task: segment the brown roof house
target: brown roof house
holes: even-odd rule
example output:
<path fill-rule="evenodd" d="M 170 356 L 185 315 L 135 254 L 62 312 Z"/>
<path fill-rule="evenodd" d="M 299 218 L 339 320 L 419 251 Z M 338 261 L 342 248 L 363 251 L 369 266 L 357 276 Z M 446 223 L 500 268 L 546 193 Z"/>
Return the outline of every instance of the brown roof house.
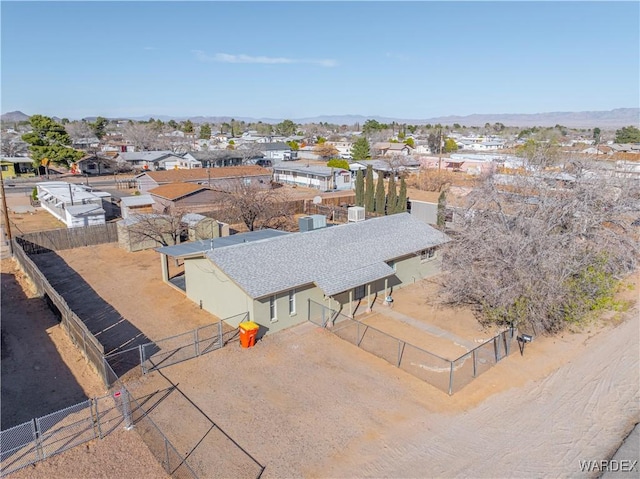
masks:
<path fill-rule="evenodd" d="M 219 191 L 228 191 L 241 180 L 245 185 L 254 184 L 266 188 L 270 187 L 271 172 L 263 167 L 252 165 L 240 166 L 214 168 L 201 168 L 186 170 L 148 171 L 135 176 L 141 193 L 146 193 L 150 190 L 159 186 L 174 183 L 191 183 L 206 186 Z"/>
<path fill-rule="evenodd" d="M 178 210 L 190 212 L 211 210 L 219 193 L 211 189 L 207 186 L 191 183 L 180 182 L 165 184 L 148 190 L 148 194 L 153 200 L 153 211 L 159 213 L 169 213 Z"/>

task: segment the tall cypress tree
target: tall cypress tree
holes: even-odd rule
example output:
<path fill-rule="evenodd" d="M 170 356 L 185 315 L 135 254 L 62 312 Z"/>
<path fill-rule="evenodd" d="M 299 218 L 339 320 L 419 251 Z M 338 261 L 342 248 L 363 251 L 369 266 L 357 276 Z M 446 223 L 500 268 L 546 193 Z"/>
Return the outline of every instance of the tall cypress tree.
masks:
<path fill-rule="evenodd" d="M 399 213 L 406 212 L 407 208 L 407 186 L 404 178 L 401 178 L 400 183 L 400 191 L 398 199 L 397 204 L 396 212 Z"/>
<path fill-rule="evenodd" d="M 373 172 L 372 166 L 368 164 L 367 168 L 365 186 L 365 210 L 368 212 L 375 212 L 375 198 Z"/>
<path fill-rule="evenodd" d="M 397 195 L 397 191 L 395 179 L 395 175 L 392 173 L 391 177 L 390 177 L 388 185 L 387 204 L 387 213 L 385 214 L 391 215 L 396 213 L 398 197 Z"/>
<path fill-rule="evenodd" d="M 356 206 L 364 206 L 364 178 L 362 172 L 362 170 L 358 170 L 356 174 L 355 195 Z"/>
<path fill-rule="evenodd" d="M 444 190 L 440 194 L 438 199 L 437 214 L 437 227 L 444 228 L 446 221 L 445 215 L 446 203 L 446 194 Z"/>
<path fill-rule="evenodd" d="M 375 193 L 375 212 L 380 215 L 385 215 L 385 199 L 386 201 L 383 175 L 379 173 Z"/>

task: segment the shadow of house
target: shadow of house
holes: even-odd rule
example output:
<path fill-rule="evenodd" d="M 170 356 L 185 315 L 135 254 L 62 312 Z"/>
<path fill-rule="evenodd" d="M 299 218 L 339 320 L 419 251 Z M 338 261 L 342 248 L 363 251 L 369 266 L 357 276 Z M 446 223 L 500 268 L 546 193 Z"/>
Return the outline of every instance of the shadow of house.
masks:
<path fill-rule="evenodd" d="M 1 390 L 1 424 L 3 430 L 80 402 L 88 399 L 82 387 L 77 381 L 75 376 L 64 361 L 47 330 L 58 325 L 55 315 L 50 312 L 43 298 L 28 298 L 12 274 L 1 273 L 2 298 L 1 307 L 1 373 L 2 377 Z"/>
<path fill-rule="evenodd" d="M 101 298 L 93 288 L 55 252 L 50 251 L 45 253 L 29 256 L 44 275 L 52 286 L 65 300 L 70 308 L 82 321 L 89 331 L 104 346 L 105 356 L 129 350 L 136 351 L 136 347 L 153 341 L 126 319 L 110 304 Z M 120 376 L 141 363 L 137 354 L 119 355 L 118 361 L 109 362 L 115 373 Z"/>

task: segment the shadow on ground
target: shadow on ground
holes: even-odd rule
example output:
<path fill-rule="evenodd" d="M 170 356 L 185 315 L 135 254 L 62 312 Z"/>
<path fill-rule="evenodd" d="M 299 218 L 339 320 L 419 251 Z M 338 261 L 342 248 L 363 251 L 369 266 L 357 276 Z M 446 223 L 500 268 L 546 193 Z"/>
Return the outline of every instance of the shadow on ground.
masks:
<path fill-rule="evenodd" d="M 60 355 L 50 336 L 50 330 L 59 325 L 56 317 L 49 309 L 44 299 L 27 297 L 13 274 L 1 273 L 2 298 L 1 303 L 1 402 L 1 412 L 0 425 L 2 430 L 86 400 L 87 396 L 71 371 Z"/>

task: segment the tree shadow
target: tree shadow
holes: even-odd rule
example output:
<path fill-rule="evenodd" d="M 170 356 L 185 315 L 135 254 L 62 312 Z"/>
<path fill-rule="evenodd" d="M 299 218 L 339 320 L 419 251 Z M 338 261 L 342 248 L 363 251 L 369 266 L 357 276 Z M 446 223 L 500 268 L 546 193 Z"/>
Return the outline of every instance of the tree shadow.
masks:
<path fill-rule="evenodd" d="M 43 298 L 31 298 L 27 297 L 13 274 L 1 273 L 2 298 L 0 311 L 2 316 L 1 333 L 1 411 L 0 422 L 3 430 L 83 401 L 88 398 L 75 376 L 64 361 L 50 335 L 50 330 L 59 324 Z"/>

